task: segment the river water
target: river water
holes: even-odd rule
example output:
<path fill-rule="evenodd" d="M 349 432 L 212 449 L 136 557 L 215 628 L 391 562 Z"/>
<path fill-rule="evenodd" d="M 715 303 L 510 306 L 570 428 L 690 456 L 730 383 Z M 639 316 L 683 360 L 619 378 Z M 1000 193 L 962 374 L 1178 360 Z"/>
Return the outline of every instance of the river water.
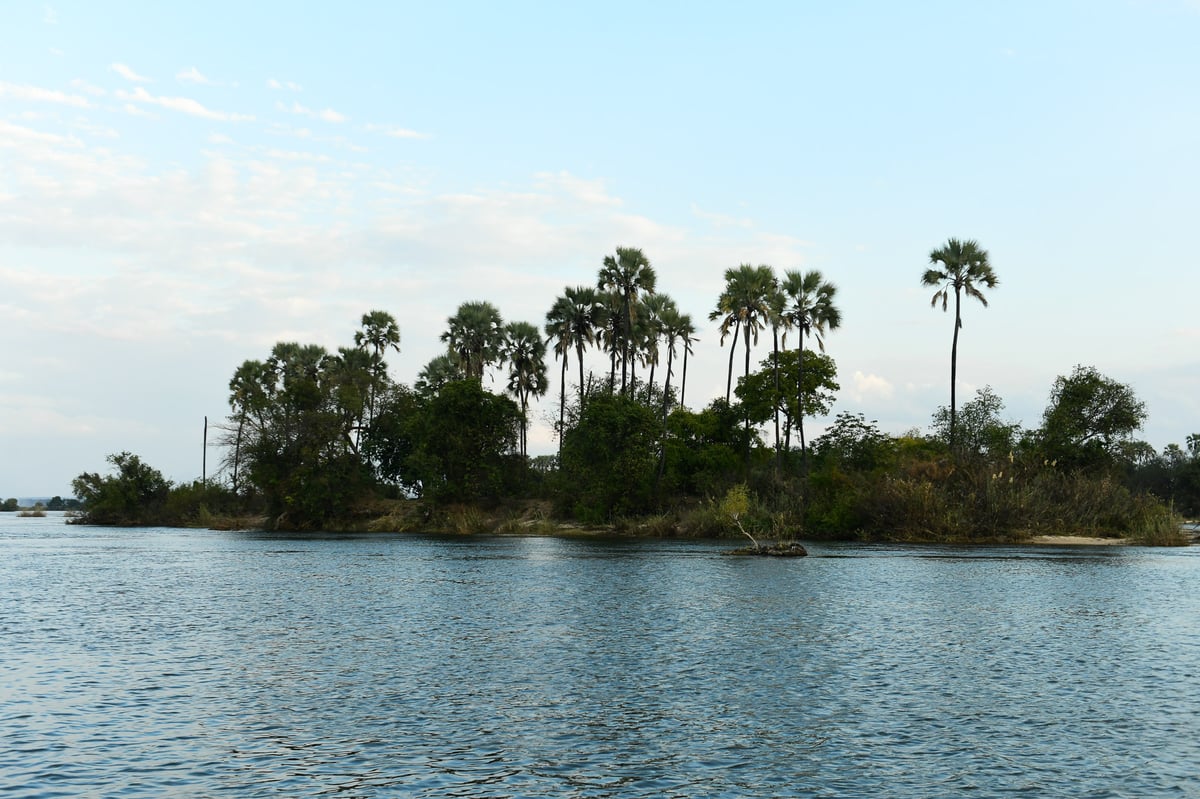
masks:
<path fill-rule="evenodd" d="M 61 518 L 24 519 L 0 515 L 0 797 L 607 797 L 978 796 L 1147 797 L 1200 795 L 1200 548 L 977 548 L 811 545 L 809 559 L 783 560 L 726 557 L 724 543 L 400 536 L 308 536 L 66 526 Z"/>

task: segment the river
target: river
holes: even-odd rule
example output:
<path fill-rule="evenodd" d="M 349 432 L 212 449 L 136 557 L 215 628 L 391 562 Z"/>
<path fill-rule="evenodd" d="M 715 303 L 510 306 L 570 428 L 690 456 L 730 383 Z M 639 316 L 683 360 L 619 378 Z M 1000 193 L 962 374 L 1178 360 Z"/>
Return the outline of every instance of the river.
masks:
<path fill-rule="evenodd" d="M 2 797 L 934 797 L 938 796 L 1143 797 L 1200 795 L 1200 548 L 964 548 L 809 544 L 809 559 L 745 559 L 721 554 L 737 542 L 576 540 L 535 537 L 460 538 L 404 535 L 313 535 L 67 526 L 57 513 L 41 519 L 3 514 L 0 521 L 0 789 Z"/>

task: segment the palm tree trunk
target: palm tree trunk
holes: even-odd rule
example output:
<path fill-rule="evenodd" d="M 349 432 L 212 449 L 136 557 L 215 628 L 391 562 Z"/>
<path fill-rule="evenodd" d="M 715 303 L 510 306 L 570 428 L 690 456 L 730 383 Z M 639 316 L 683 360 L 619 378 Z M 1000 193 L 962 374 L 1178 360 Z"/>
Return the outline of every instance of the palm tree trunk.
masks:
<path fill-rule="evenodd" d="M 775 454 L 776 468 L 778 468 L 780 459 L 780 434 L 779 411 L 780 394 L 779 387 L 779 346 L 778 325 L 772 324 L 773 340 L 773 372 L 775 397 L 774 408 L 775 442 Z"/>
<path fill-rule="evenodd" d="M 665 467 L 665 460 L 666 454 L 665 445 L 667 434 L 667 430 L 669 387 L 672 370 L 672 363 L 673 349 L 668 349 L 668 362 L 664 382 L 664 386 L 662 408 L 662 432 L 660 446 L 660 457 L 658 471 L 656 479 L 656 488 L 663 475 Z"/>
<path fill-rule="evenodd" d="M 730 401 L 731 395 L 732 369 L 734 354 L 741 324 L 740 319 L 735 322 L 735 330 L 731 340 L 731 345 L 728 368 L 726 401 L 728 405 Z"/>
<path fill-rule="evenodd" d="M 960 293 L 956 285 L 956 307 L 955 324 L 952 341 L 950 391 L 950 447 L 952 454 L 957 454 L 956 443 L 956 373 L 957 345 L 959 333 L 961 326 L 960 303 Z"/>
<path fill-rule="evenodd" d="M 580 398 L 579 403 L 581 414 L 583 409 L 585 393 L 584 379 L 583 346 L 580 342 L 576 347 L 579 372 L 579 388 Z M 565 371 L 564 373 L 564 382 L 565 380 Z"/>
<path fill-rule="evenodd" d="M 805 331 L 801 328 L 800 335 L 800 343 L 798 353 L 797 409 L 797 427 L 802 453 L 802 475 L 807 475 L 809 466 L 803 422 L 804 414 L 803 401 L 804 397 L 803 378 L 803 361 L 804 337 Z"/>
<path fill-rule="evenodd" d="M 748 377 L 750 366 L 750 347 L 751 329 L 749 324 L 743 325 L 745 357 L 744 376 Z M 749 469 L 751 450 L 751 438 L 749 435 L 749 411 L 747 406 L 744 411 L 744 425 L 746 441 L 746 464 Z"/>
<path fill-rule="evenodd" d="M 684 401 L 686 385 L 688 350 L 688 342 L 685 340 L 683 359 L 683 368 L 681 378 L 681 389 L 679 401 L 679 406 L 684 408 Z"/>
<path fill-rule="evenodd" d="M 559 452 L 561 456 L 563 433 L 564 435 L 565 411 L 565 395 L 566 385 L 565 381 L 567 368 L 567 360 L 564 352 L 561 376 L 560 405 L 560 418 L 558 427 L 559 443 Z"/>

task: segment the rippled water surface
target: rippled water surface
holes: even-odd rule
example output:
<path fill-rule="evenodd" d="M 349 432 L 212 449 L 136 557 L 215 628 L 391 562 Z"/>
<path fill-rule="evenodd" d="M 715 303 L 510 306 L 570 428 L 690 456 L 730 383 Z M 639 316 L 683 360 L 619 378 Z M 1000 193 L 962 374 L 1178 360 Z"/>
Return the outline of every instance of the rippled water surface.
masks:
<path fill-rule="evenodd" d="M 721 556 L 723 544 L 396 536 L 289 537 L 258 533 L 68 527 L 59 518 L 23 519 L 0 515 L 0 797 L 172 797 L 538 797 L 997 796 L 1130 797 L 1200 796 L 1200 550 L 972 548 L 811 546 L 807 560 L 756 560 Z"/>

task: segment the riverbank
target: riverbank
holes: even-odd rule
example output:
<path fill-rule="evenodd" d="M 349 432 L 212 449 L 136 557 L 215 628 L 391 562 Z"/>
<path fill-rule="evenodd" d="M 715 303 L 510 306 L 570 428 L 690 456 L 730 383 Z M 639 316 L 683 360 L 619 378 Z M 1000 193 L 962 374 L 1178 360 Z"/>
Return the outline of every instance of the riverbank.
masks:
<path fill-rule="evenodd" d="M 588 524 L 554 516 L 552 503 L 545 500 L 510 501 L 493 506 L 463 504 L 439 505 L 421 500 L 375 500 L 361 506 L 351 515 L 328 522 L 323 529 L 336 532 L 429 533 L 460 535 L 537 535 L 567 538 L 589 537 L 744 539 L 743 532 L 702 503 L 659 514 L 620 518 L 605 524 Z M 1070 532 L 1052 534 L 1015 531 L 1003 536 L 966 535 L 949 537 L 944 533 L 893 535 L 860 531 L 850 536 L 827 535 L 817 530 L 801 530 L 782 526 L 762 536 L 767 540 L 856 541 L 866 543 L 892 543 L 968 545 L 1107 546 L 1149 545 L 1186 546 L 1196 542 L 1197 530 L 1184 528 L 1178 536 L 1151 541 L 1127 536 L 1101 536 Z M 287 516 L 274 520 L 261 516 L 206 516 L 196 526 L 222 530 L 265 529 L 300 532 L 309 529 L 289 523 Z"/>

